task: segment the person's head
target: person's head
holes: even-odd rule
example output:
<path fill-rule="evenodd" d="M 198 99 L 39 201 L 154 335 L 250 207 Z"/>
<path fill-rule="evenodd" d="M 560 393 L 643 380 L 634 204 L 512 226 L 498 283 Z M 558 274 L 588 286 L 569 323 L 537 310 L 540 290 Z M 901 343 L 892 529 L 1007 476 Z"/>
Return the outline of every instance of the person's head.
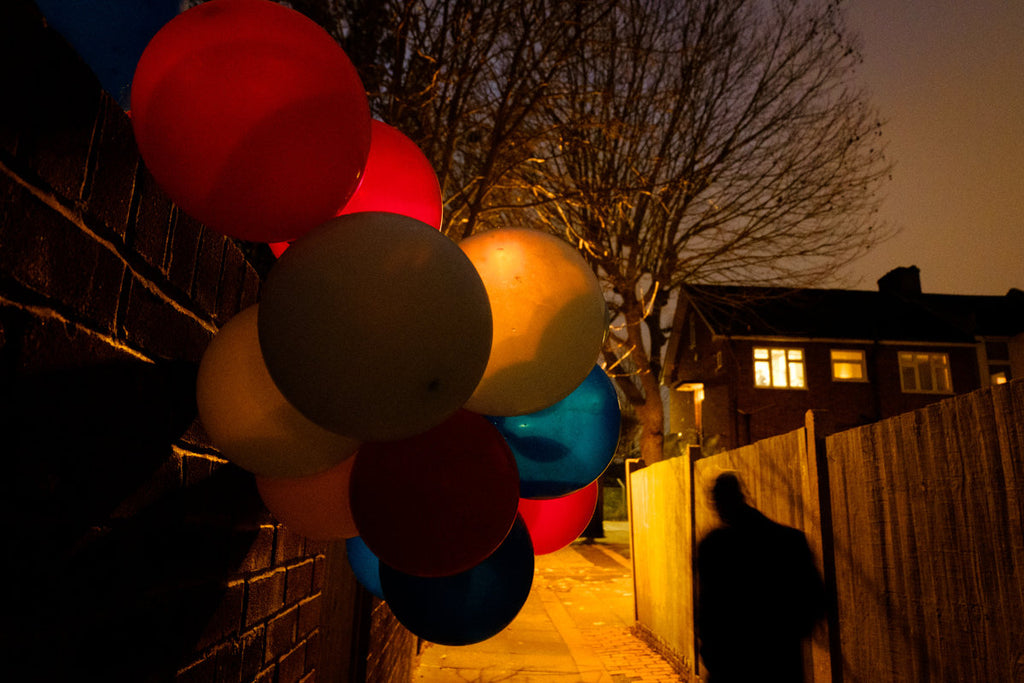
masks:
<path fill-rule="evenodd" d="M 712 488 L 712 498 L 714 506 L 720 518 L 727 524 L 737 519 L 740 513 L 748 507 L 746 501 L 739 478 L 734 472 L 725 472 L 717 477 Z"/>

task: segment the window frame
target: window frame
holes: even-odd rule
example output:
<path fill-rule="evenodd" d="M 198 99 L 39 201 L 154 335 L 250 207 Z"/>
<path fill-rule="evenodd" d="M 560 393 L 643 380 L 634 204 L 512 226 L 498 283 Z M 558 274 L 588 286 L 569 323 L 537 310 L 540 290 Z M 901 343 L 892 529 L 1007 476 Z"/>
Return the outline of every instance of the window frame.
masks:
<path fill-rule="evenodd" d="M 909 350 L 897 352 L 898 373 L 902 392 L 910 394 L 920 394 L 953 395 L 954 393 L 950 360 L 950 354 L 946 352 Z M 932 389 L 921 389 L 921 376 L 919 371 L 923 364 L 922 357 L 927 358 Z M 934 388 L 940 383 L 936 382 L 936 367 L 942 367 L 945 373 L 946 388 Z M 906 375 L 906 370 L 913 370 L 915 379 L 915 387 L 907 388 Z M 940 361 L 937 366 L 936 360 Z"/>
<path fill-rule="evenodd" d="M 802 347 L 779 346 L 753 346 L 752 351 L 753 384 L 755 389 L 794 390 L 807 390 L 806 357 L 805 351 Z M 759 375 L 758 368 L 759 364 L 767 368 L 768 384 L 758 384 Z M 798 372 L 800 384 L 793 386 L 794 368 L 799 368 Z M 780 369 L 777 363 L 780 359 L 782 363 L 782 384 L 777 378 L 777 373 Z M 764 351 L 763 357 L 759 357 L 758 351 Z M 777 355 L 781 353 L 781 359 Z"/>
<path fill-rule="evenodd" d="M 868 376 L 865 350 L 861 349 L 839 348 L 835 349 L 830 349 L 830 364 L 832 382 L 868 383 L 870 380 Z M 841 377 L 837 375 L 836 370 L 837 363 L 850 365 L 859 364 L 861 372 L 861 377 Z M 835 353 L 859 354 L 859 363 L 851 360 L 836 360 Z"/>
<path fill-rule="evenodd" d="M 1011 366 L 1002 362 L 990 363 L 988 366 L 989 386 L 995 386 L 1008 383 L 1012 378 Z"/>

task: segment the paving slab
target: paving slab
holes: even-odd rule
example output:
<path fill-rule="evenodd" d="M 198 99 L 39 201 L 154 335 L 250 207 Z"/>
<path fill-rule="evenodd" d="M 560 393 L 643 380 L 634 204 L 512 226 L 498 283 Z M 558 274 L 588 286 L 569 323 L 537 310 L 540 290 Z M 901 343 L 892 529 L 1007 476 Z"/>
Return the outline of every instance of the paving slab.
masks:
<path fill-rule="evenodd" d="M 580 539 L 562 550 L 537 557 L 533 586 L 524 608 L 508 627 L 489 640 L 473 645 L 453 647 L 424 642 L 416 663 L 413 683 L 496 683 L 502 681 L 562 683 L 628 683 L 634 681 L 658 683 L 688 681 L 632 631 L 635 621 L 628 534 L 624 523 L 605 522 L 606 537 L 590 544 Z"/>

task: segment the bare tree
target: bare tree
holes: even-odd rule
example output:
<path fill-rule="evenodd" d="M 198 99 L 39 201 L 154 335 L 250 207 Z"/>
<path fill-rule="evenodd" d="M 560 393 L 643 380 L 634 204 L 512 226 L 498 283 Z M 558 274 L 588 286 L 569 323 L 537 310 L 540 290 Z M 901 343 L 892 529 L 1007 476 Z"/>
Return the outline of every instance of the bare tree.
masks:
<path fill-rule="evenodd" d="M 459 240 L 478 230 L 495 227 L 494 216 L 502 212 L 503 188 L 515 169 L 529 162 L 532 151 L 550 131 L 538 125 L 541 106 L 550 97 L 549 86 L 576 56 L 583 36 L 609 11 L 610 3 L 575 0 L 340 0 L 334 3 L 343 44 L 362 74 L 375 113 L 410 136 L 421 147 L 438 172 L 445 203 L 444 232 Z"/>
<path fill-rule="evenodd" d="M 421 146 L 437 170 L 445 198 L 445 231 L 456 240 L 490 227 L 530 224 L 562 234 L 578 245 L 603 281 L 617 322 L 605 350 L 606 363 L 641 424 L 641 452 L 647 463 L 661 459 L 664 447 L 660 360 L 667 340 L 665 312 L 682 285 L 701 282 L 802 285 L 813 283 L 873 245 L 881 235 L 874 221 L 878 183 L 888 174 L 876 114 L 852 78 L 859 56 L 843 24 L 840 2 L 792 0 L 331 0 L 332 17 L 340 17 L 336 32 L 363 76 L 375 114 L 404 131 Z"/>
<path fill-rule="evenodd" d="M 882 153 L 878 118 L 851 77 L 859 56 L 844 29 L 839 4 L 799 0 L 703 0 L 678 4 L 664 0 L 622 0 L 584 39 L 578 60 L 559 72 L 558 96 L 545 102 L 550 129 L 560 134 L 534 153 L 545 162 L 519 167 L 519 180 L 538 200 L 537 213 L 550 229 L 566 235 L 581 247 L 605 282 L 618 321 L 604 353 L 642 426 L 641 452 L 647 463 L 662 459 L 664 410 L 660 389 L 661 357 L 667 336 L 662 311 L 683 284 L 701 282 L 802 285 L 814 283 L 877 242 L 875 190 L 889 172 Z"/>

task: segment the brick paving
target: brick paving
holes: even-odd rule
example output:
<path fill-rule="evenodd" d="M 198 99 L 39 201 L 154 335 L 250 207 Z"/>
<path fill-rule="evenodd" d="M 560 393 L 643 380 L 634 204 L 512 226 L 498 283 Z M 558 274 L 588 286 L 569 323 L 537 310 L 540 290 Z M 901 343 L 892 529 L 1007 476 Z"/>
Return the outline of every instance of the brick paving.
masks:
<path fill-rule="evenodd" d="M 602 664 L 614 683 L 626 683 L 636 681 L 658 683 L 675 683 L 694 680 L 679 673 L 658 653 L 633 632 L 631 628 L 615 627 L 603 627 L 580 631 L 600 659 Z"/>

